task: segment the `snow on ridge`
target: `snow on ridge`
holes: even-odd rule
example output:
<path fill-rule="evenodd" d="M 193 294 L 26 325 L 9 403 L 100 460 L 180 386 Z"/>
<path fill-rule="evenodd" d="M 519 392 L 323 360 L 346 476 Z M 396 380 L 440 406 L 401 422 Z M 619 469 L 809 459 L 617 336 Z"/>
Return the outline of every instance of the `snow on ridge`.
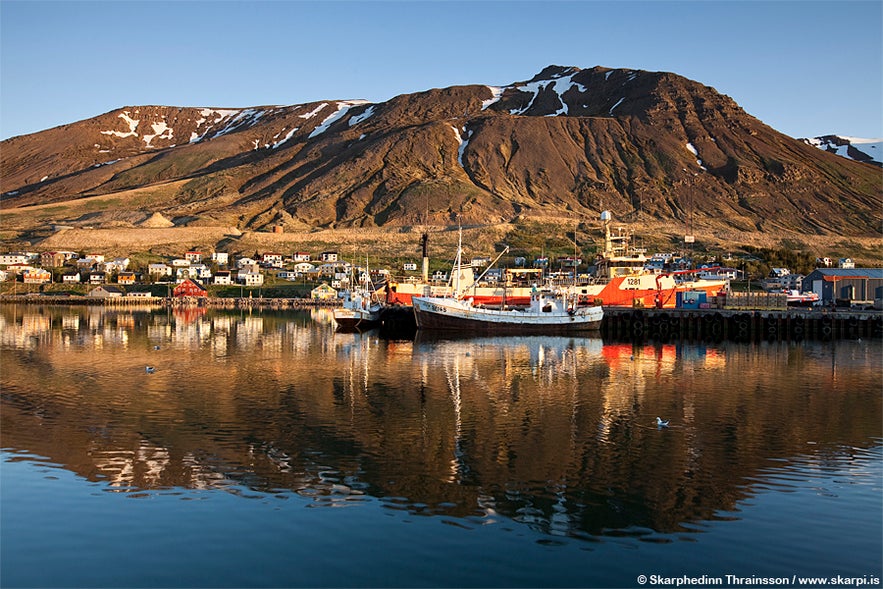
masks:
<path fill-rule="evenodd" d="M 521 115 L 528 111 L 532 106 L 539 94 L 543 91 L 551 84 L 561 103 L 561 108 L 548 116 L 568 115 L 568 107 L 563 97 L 566 92 L 575 86 L 581 94 L 587 91 L 586 87 L 573 81 L 573 77 L 580 72 L 574 72 L 566 76 L 561 76 L 560 74 L 551 80 L 541 80 L 524 84 L 519 86 L 514 87 L 521 91 L 532 92 L 534 95 L 527 107 L 520 109 L 512 109 L 509 114 Z"/>
<path fill-rule="evenodd" d="M 625 100 L 625 96 L 624 98 L 620 98 L 610 109 L 608 113 L 612 115 L 614 110 L 615 109 Z"/>
<path fill-rule="evenodd" d="M 700 160 L 698 151 L 695 147 L 691 142 L 687 142 L 686 147 L 693 155 L 697 157 L 697 163 L 702 170 L 706 170 L 701 159 Z"/>
<path fill-rule="evenodd" d="M 459 145 L 458 150 L 458 164 L 465 169 L 463 162 L 463 155 L 467 146 L 468 146 L 469 139 L 472 135 L 472 131 L 467 132 L 467 138 L 464 140 L 459 129 L 455 126 L 451 126 Z M 467 131 L 467 130 L 464 126 L 463 131 Z"/>
<path fill-rule="evenodd" d="M 486 86 L 492 92 L 492 98 L 487 100 L 482 101 L 482 106 L 481 110 L 485 110 L 493 104 L 499 101 L 503 94 L 504 88 L 502 87 Z"/>
<path fill-rule="evenodd" d="M 350 127 L 358 124 L 371 117 L 374 113 L 375 104 L 374 106 L 373 104 L 363 112 L 361 114 L 351 117 L 348 123 Z"/>
<path fill-rule="evenodd" d="M 340 119 L 353 107 L 368 103 L 367 101 L 359 100 L 353 100 L 349 101 L 337 101 L 337 110 L 323 120 L 310 134 L 307 138 L 312 138 L 317 136 L 325 131 L 335 122 Z M 321 107 L 312 112 L 310 116 L 315 116 L 321 109 Z M 327 104 L 324 102 L 322 108 Z"/>
<path fill-rule="evenodd" d="M 129 132 L 111 131 L 101 131 L 101 134 L 112 135 L 123 138 L 131 136 L 138 136 L 136 129 L 141 121 L 130 118 L 129 111 L 125 111 L 117 116 L 123 120 L 129 125 Z"/>
<path fill-rule="evenodd" d="M 849 153 L 850 147 L 866 155 L 872 161 L 878 164 L 883 163 L 883 138 L 864 138 L 848 136 L 830 135 L 818 137 L 802 139 L 805 143 L 846 158 L 856 160 Z M 844 143 L 841 145 L 837 143 Z"/>

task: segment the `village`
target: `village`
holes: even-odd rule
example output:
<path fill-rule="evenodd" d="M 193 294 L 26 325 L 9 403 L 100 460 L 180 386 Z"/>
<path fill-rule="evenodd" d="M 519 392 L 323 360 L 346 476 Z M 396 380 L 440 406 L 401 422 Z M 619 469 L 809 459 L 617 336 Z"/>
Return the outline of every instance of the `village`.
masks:
<path fill-rule="evenodd" d="M 428 273 L 428 262 L 406 261 L 393 270 L 381 267 L 373 268 L 341 259 L 338 251 L 327 250 L 316 253 L 301 251 L 286 254 L 272 251 L 234 258 L 226 252 L 188 250 L 164 260 L 139 264 L 128 257 L 111 257 L 95 252 L 55 251 L 40 252 L 22 251 L 0 253 L 0 287 L 4 296 L 36 294 L 84 297 L 91 300 L 113 298 L 142 299 L 225 297 L 297 298 L 334 302 L 355 284 L 383 285 L 394 277 L 409 282 L 428 281 L 437 286 L 448 282 L 449 270 L 439 267 Z M 857 268 L 851 259 L 816 258 L 816 269 L 806 275 L 775 266 L 765 276 L 751 276 L 746 270 L 725 265 L 738 265 L 738 259 L 726 255 L 724 263 L 699 262 L 671 253 L 654 253 L 647 258 L 645 270 L 652 273 L 693 271 L 703 279 L 725 279 L 749 290 L 788 294 L 795 299 L 816 306 L 842 306 L 880 309 L 883 305 L 883 268 Z M 547 257 L 514 256 L 506 262 L 513 267 L 542 269 L 546 279 L 589 281 L 592 268 L 577 256 Z M 490 258 L 478 256 L 467 260 L 470 266 L 480 271 L 482 282 L 491 285 L 501 282 L 508 274 L 500 267 L 487 268 L 491 263 Z"/>

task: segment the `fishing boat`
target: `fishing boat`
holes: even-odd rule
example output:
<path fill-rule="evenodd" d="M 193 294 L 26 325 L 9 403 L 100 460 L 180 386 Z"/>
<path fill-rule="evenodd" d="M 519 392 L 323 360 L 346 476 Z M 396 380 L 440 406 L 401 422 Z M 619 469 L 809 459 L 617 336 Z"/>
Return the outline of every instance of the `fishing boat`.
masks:
<path fill-rule="evenodd" d="M 497 309 L 475 304 L 473 298 L 441 297 L 416 297 L 412 299 L 418 329 L 435 330 L 455 330 L 464 332 L 494 334 L 538 334 L 557 335 L 600 330 L 604 310 L 599 306 L 577 306 L 577 298 L 562 290 L 537 289 L 531 296 L 529 306 Z"/>
<path fill-rule="evenodd" d="M 342 293 L 342 306 L 334 309 L 334 320 L 342 330 L 362 330 L 380 326 L 383 304 L 374 298 L 374 292 L 371 287 L 370 275 L 367 266 L 358 286 L 349 288 Z"/>
<path fill-rule="evenodd" d="M 643 249 L 633 246 L 631 233 L 620 227 L 615 230 L 611 228 L 612 217 L 610 211 L 602 211 L 601 218 L 604 234 L 604 248 L 597 256 L 594 275 L 589 283 L 569 286 L 569 291 L 579 297 L 580 305 L 597 304 L 608 306 L 671 308 L 676 306 L 677 292 L 700 291 L 711 297 L 728 288 L 728 280 L 700 278 L 697 271 L 691 270 L 672 271 L 657 273 L 647 269 L 648 260 Z"/>
<path fill-rule="evenodd" d="M 599 306 L 578 306 L 577 296 L 560 289 L 542 288 L 533 287 L 528 306 L 491 308 L 476 302 L 469 289 L 472 285 L 461 288 L 459 268 L 462 260 L 462 240 L 461 236 L 453 271 L 455 279 L 452 296 L 413 297 L 412 302 L 418 329 L 431 330 L 448 330 L 477 333 L 508 334 L 565 334 L 599 330 L 604 310 Z"/>

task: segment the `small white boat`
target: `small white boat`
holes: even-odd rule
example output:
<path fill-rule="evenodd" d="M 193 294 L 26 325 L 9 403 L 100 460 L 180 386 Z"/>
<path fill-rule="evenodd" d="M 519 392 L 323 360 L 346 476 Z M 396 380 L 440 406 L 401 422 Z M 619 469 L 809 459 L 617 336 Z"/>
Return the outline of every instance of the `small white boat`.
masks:
<path fill-rule="evenodd" d="M 474 305 L 471 298 L 417 297 L 412 298 L 418 329 L 451 330 L 478 333 L 511 334 L 564 334 L 599 330 L 603 316 L 603 309 L 599 306 L 578 306 L 576 297 L 562 292 L 543 289 L 535 292 L 531 295 L 530 305 L 526 308 L 494 309 Z"/>
<path fill-rule="evenodd" d="M 342 306 L 335 309 L 333 313 L 335 321 L 341 329 L 349 330 L 358 329 L 369 329 L 380 325 L 383 305 L 374 299 L 374 292 L 370 279 L 370 274 L 366 260 L 366 265 L 362 280 L 356 288 L 350 288 L 342 293 Z"/>
<path fill-rule="evenodd" d="M 346 290 L 343 295 L 342 307 L 334 308 L 334 318 L 340 328 L 345 329 L 367 329 L 379 326 L 381 322 L 382 304 L 372 300 L 371 292 L 364 290 Z"/>

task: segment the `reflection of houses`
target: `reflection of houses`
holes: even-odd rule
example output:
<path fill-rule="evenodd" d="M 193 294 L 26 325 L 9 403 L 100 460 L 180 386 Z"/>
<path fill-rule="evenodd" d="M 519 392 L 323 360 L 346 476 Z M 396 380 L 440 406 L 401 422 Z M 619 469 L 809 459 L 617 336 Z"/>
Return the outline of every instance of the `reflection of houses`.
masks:
<path fill-rule="evenodd" d="M 883 298 L 883 268 L 818 268 L 804 278 L 803 283 L 808 289 L 818 294 L 821 304 L 829 304 L 838 300 L 852 302 L 856 301 L 869 302 Z"/>
<path fill-rule="evenodd" d="M 87 295 L 88 297 L 97 298 L 115 298 L 124 296 L 125 293 L 121 287 L 112 285 L 102 285 L 91 290 Z"/>
<path fill-rule="evenodd" d="M 173 288 L 172 293 L 174 297 L 207 297 L 207 291 L 203 286 L 191 279 L 187 279 Z"/>
<path fill-rule="evenodd" d="M 316 300 L 333 300 L 337 298 L 337 291 L 326 283 L 322 283 L 311 291 L 311 299 Z"/>

